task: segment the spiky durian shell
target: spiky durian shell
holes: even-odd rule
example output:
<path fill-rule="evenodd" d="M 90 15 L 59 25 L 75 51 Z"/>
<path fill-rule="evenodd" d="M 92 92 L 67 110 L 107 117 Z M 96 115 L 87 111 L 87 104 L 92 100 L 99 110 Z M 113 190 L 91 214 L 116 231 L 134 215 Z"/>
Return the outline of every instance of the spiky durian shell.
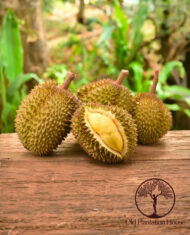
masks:
<path fill-rule="evenodd" d="M 108 84 L 113 83 L 114 80 L 112 80 L 108 78 L 107 79 L 103 79 L 98 81 L 92 82 L 88 84 L 81 86 L 76 92 L 77 97 L 82 101 L 83 101 L 83 100 L 87 94 L 96 88 L 100 87 L 100 86 Z"/>
<path fill-rule="evenodd" d="M 83 105 L 77 109 L 72 118 L 72 132 L 79 143 L 88 154 L 95 159 L 99 160 L 106 163 L 117 163 L 122 161 L 128 157 L 134 150 L 136 146 L 137 142 L 137 132 L 136 125 L 130 114 L 125 110 L 116 106 L 107 106 L 96 104 L 86 104 L 88 105 Z M 100 108 L 106 111 L 108 111 L 112 113 L 119 122 L 124 129 L 124 132 L 126 136 L 128 143 L 128 149 L 125 155 L 122 159 L 120 158 L 100 144 L 100 143 L 94 136 L 87 125 L 86 124 L 84 116 L 86 107 L 94 108 L 95 109 Z"/>
<path fill-rule="evenodd" d="M 68 90 L 60 89 L 55 81 L 48 81 L 35 87 L 26 97 L 23 101 L 19 108 L 15 121 L 15 125 L 18 136 L 24 147 L 33 152 L 40 155 L 46 155 L 51 152 L 58 146 L 67 135 L 70 130 L 70 121 L 72 116 L 74 112 L 78 107 L 78 102 L 74 95 Z"/>
<path fill-rule="evenodd" d="M 159 99 L 156 95 L 148 93 L 139 93 L 134 96 L 134 106 L 132 114 L 137 126 L 138 138 L 138 142 L 144 144 L 152 144 L 158 141 L 158 139 L 165 135 L 170 128 L 172 123 L 172 117 L 170 112 L 166 105 Z"/>
<path fill-rule="evenodd" d="M 130 90 L 122 85 L 119 85 L 114 82 L 114 80 L 109 79 L 105 79 L 82 87 L 78 90 L 77 95 L 80 100 L 84 103 L 96 103 L 104 105 L 116 105 L 128 111 L 129 113 L 132 109 L 133 105 L 133 98 L 131 93 Z"/>

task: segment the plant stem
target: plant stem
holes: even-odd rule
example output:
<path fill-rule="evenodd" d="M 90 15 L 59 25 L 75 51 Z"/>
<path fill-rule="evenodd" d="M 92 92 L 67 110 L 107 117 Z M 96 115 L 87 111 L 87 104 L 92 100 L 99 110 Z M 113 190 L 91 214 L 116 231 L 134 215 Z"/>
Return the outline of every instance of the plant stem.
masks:
<path fill-rule="evenodd" d="M 155 94 L 156 92 L 156 87 L 158 82 L 159 72 L 157 69 L 154 73 L 154 77 L 152 86 L 151 87 L 150 92 L 151 94 Z"/>
<path fill-rule="evenodd" d="M 7 102 L 6 95 L 5 79 L 4 74 L 2 62 L 1 57 L 0 60 L 0 97 L 2 100 L 2 109 L 0 115 L 0 132 L 7 132 L 5 131 L 7 127 L 7 121 L 6 119 L 5 121 L 3 117 L 5 108 Z"/>
<path fill-rule="evenodd" d="M 64 90 L 68 89 L 69 86 L 72 80 L 75 78 L 75 74 L 70 72 L 68 72 L 66 78 L 64 82 L 59 88 L 62 89 L 66 89 Z"/>
<path fill-rule="evenodd" d="M 128 70 L 121 70 L 121 71 L 119 75 L 119 76 L 115 82 L 115 83 L 119 85 L 122 84 L 122 83 L 124 79 L 128 74 Z"/>

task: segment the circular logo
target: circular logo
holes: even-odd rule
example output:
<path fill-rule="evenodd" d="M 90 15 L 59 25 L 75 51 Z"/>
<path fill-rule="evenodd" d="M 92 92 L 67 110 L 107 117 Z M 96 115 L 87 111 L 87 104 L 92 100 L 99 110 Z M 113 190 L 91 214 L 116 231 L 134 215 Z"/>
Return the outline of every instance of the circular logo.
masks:
<path fill-rule="evenodd" d="M 161 179 L 157 178 L 152 178 L 146 180 L 140 184 L 136 191 L 135 197 L 135 201 L 137 208 L 140 212 L 142 214 L 147 217 L 152 218 L 160 218 L 165 216 L 169 214 L 172 210 L 174 206 L 175 202 L 175 194 L 173 189 L 171 185 L 165 181 Z"/>

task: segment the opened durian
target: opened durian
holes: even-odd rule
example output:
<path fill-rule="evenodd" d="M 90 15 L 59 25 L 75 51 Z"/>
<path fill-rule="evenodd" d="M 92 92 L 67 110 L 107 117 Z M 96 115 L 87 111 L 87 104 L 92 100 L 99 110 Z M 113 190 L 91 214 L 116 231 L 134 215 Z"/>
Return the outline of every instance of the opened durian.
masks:
<path fill-rule="evenodd" d="M 116 163 L 122 161 L 129 156 L 129 154 L 133 152 L 135 148 L 137 140 L 137 135 L 136 126 L 130 114 L 125 110 L 121 108 L 114 106 L 107 106 L 96 104 L 88 104 L 80 107 L 74 114 L 72 120 L 72 132 L 80 144 L 87 153 L 92 157 L 103 162 L 112 163 Z"/>
<path fill-rule="evenodd" d="M 142 144 L 152 144 L 156 142 L 164 135 L 165 135 L 170 128 L 172 123 L 172 117 L 170 112 L 168 108 L 155 94 L 156 86 L 158 82 L 158 71 L 156 71 L 150 93 L 140 93 L 135 95 L 134 98 L 134 107 L 132 113 L 132 114 L 137 126 L 138 138 L 138 142 Z"/>
<path fill-rule="evenodd" d="M 128 71 L 124 70 L 122 70 L 117 80 L 105 79 L 88 84 L 81 87 L 76 93 L 79 99 L 84 103 L 98 103 L 104 105 L 116 105 L 119 107 L 121 107 L 130 112 L 132 109 L 133 104 L 132 103 L 132 95 L 129 89 L 123 86 L 122 83 L 123 80 L 128 73 Z"/>
<path fill-rule="evenodd" d="M 68 72 L 67 77 L 62 86 L 58 86 L 57 82 L 51 80 L 46 82 L 42 84 L 37 85 L 26 97 L 23 101 L 19 108 L 15 121 L 15 125 L 18 136 L 24 147 L 34 153 L 41 155 L 46 155 L 54 150 L 62 141 L 66 137 L 70 130 L 71 118 L 73 114 L 78 107 L 78 101 L 74 95 L 67 89 L 70 83 L 74 79 L 74 74 Z"/>

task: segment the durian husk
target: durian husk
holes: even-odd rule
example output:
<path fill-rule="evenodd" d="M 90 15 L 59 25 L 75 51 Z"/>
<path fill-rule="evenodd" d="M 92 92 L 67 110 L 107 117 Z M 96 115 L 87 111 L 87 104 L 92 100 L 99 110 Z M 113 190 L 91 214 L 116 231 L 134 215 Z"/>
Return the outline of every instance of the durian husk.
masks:
<path fill-rule="evenodd" d="M 93 158 L 106 163 L 116 163 L 121 162 L 129 157 L 129 156 L 134 150 L 136 146 L 137 140 L 137 132 L 135 123 L 130 114 L 125 110 L 116 106 L 108 106 L 96 104 L 91 104 L 86 105 L 82 105 L 74 114 L 72 118 L 72 132 L 79 143 L 86 152 Z M 119 123 L 120 127 L 123 131 L 123 135 L 122 137 L 124 140 L 125 146 L 126 144 L 124 153 L 119 154 L 107 147 L 102 143 L 92 131 L 87 122 L 86 115 L 86 110 L 93 110 L 97 112 L 107 113 L 112 118 L 115 123 Z"/>
<path fill-rule="evenodd" d="M 26 97 L 21 104 L 17 113 L 15 121 L 15 125 L 16 131 L 20 140 L 25 148 L 36 154 L 41 155 L 46 155 L 52 152 L 62 141 L 67 135 L 70 131 L 71 119 L 72 115 L 79 106 L 78 100 L 69 90 L 61 89 L 55 81 L 50 80 L 46 82 L 35 87 Z"/>
<path fill-rule="evenodd" d="M 129 112 L 131 112 L 133 105 L 133 98 L 131 93 L 130 90 L 122 85 L 118 84 L 115 83 L 114 80 L 109 79 L 105 79 L 95 82 L 91 83 L 80 88 L 76 93 L 78 97 L 82 102 L 86 104 L 89 103 L 96 103 L 104 105 L 116 105 L 128 111 Z"/>
<path fill-rule="evenodd" d="M 76 92 L 77 97 L 82 101 L 84 98 L 85 100 L 85 96 L 90 92 L 96 88 L 100 87 L 100 86 L 108 84 L 113 83 L 113 80 L 108 78 L 104 79 L 98 81 L 95 81 L 85 85 L 81 86 Z"/>
<path fill-rule="evenodd" d="M 135 121 L 137 126 L 138 136 L 138 142 L 142 144 L 153 144 L 157 142 L 163 135 L 165 135 L 170 128 L 172 124 L 172 117 L 171 113 L 168 108 L 155 94 L 147 93 L 139 93 L 134 96 L 134 107 L 132 113 L 132 115 Z"/>

